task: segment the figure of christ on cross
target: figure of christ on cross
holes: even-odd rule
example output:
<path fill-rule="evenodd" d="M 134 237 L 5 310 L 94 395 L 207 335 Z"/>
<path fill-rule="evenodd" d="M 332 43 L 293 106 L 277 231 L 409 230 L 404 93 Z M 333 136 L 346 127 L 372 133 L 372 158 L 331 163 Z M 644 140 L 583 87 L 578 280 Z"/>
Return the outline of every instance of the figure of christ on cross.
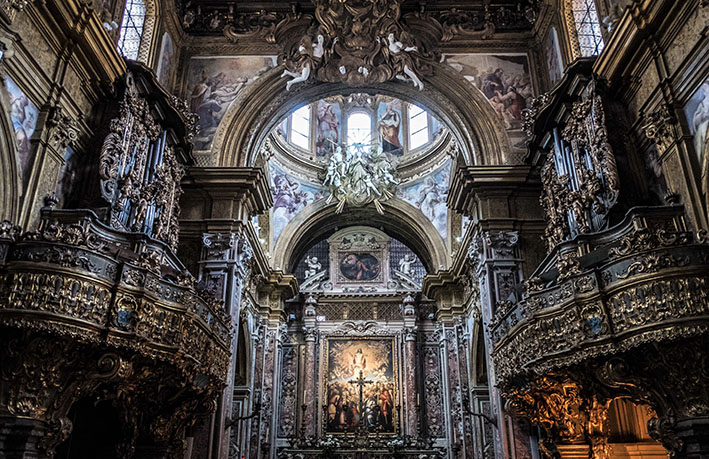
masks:
<path fill-rule="evenodd" d="M 359 425 L 360 430 L 364 423 L 363 406 L 363 389 L 365 385 L 372 384 L 374 383 L 374 381 L 366 380 L 363 375 L 363 370 L 360 370 L 358 378 L 354 380 L 350 380 L 349 384 L 355 385 L 359 387 L 359 403 L 358 410 L 360 418 L 358 425 Z"/>

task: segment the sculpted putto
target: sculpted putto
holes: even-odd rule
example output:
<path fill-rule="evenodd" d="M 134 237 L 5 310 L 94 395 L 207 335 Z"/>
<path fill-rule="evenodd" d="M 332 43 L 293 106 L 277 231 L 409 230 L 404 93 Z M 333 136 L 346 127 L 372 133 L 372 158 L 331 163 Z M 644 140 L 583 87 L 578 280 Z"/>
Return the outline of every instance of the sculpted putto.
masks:
<path fill-rule="evenodd" d="M 393 174 L 394 167 L 379 146 L 354 145 L 347 148 L 346 158 L 343 154 L 342 147 L 338 146 L 330 158 L 323 184 L 331 192 L 327 202 L 338 201 L 337 212 L 342 212 L 346 204 L 357 206 L 364 206 L 373 202 L 378 212 L 383 213 L 381 202 L 391 198 L 395 187 L 399 183 Z"/>
<path fill-rule="evenodd" d="M 355 86 L 390 81 L 396 79 L 410 82 L 421 91 L 424 86 L 420 75 L 429 72 L 433 57 L 424 52 L 413 36 L 407 32 L 399 21 L 401 0 L 314 0 L 316 7 L 315 18 L 299 41 L 290 39 L 294 31 L 284 25 L 281 42 L 284 47 L 286 69 L 281 76 L 291 78 L 286 85 L 287 90 L 312 78 L 326 82 L 337 82 Z"/>

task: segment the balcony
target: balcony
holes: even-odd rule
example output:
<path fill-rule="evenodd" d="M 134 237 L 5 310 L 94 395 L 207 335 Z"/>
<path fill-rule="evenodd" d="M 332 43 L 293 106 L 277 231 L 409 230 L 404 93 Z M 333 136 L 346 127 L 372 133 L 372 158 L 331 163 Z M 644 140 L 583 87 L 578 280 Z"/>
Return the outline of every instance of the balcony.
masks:
<path fill-rule="evenodd" d="M 147 457 L 163 457 L 154 450 L 156 443 L 168 450 L 181 438 L 184 429 L 201 409 L 208 410 L 216 393 L 226 381 L 230 354 L 231 322 L 220 301 L 195 289 L 195 282 L 166 244 L 139 233 L 121 232 L 102 224 L 92 211 L 59 211 L 44 209 L 38 231 L 22 234 L 6 221 L 0 225 L 0 343 L 9 351 L 2 361 L 3 379 L 0 383 L 0 417 L 9 426 L 20 417 L 31 418 L 44 439 L 38 447 L 40 454 L 50 456 L 53 450 L 72 430 L 66 414 L 73 402 L 87 396 L 100 400 L 112 400 L 120 413 L 128 431 L 123 440 L 125 454 L 139 453 L 143 443 L 152 445 Z"/>
<path fill-rule="evenodd" d="M 678 451 L 697 439 L 685 429 L 705 412 L 701 401 L 707 399 L 706 375 L 699 370 L 706 353 L 709 311 L 709 237 L 706 232 L 691 233 L 687 227 L 681 206 L 632 208 L 618 225 L 601 232 L 580 235 L 557 245 L 526 283 L 521 301 L 500 303 L 489 327 L 495 367 L 510 410 L 528 417 L 542 426 L 557 444 L 591 439 L 595 453 L 603 455 L 603 428 L 591 425 L 594 418 L 600 423 L 610 402 L 619 397 L 652 406 L 656 419 L 650 421 L 650 433 L 668 449 Z"/>

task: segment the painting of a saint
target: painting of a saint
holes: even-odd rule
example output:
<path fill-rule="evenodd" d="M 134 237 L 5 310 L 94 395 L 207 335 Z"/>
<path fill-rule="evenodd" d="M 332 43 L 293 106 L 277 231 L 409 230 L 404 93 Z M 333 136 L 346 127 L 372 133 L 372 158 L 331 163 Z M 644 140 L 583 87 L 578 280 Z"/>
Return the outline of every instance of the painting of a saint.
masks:
<path fill-rule="evenodd" d="M 329 103 L 323 100 L 319 100 L 317 110 L 317 116 L 318 124 L 317 129 L 316 156 L 321 157 L 327 156 L 334 152 L 340 141 L 340 129 L 341 109 L 337 103 Z"/>
<path fill-rule="evenodd" d="M 326 392 L 327 420 L 326 424 L 328 433 L 340 433 L 351 432 L 360 428 L 373 433 L 395 433 L 396 386 L 394 348 L 393 338 L 366 339 L 327 338 Z"/>
<path fill-rule="evenodd" d="M 347 253 L 342 259 L 340 263 L 340 271 L 345 278 L 352 281 L 369 281 L 378 279 L 381 270 L 379 261 L 374 255 L 367 253 Z"/>
<path fill-rule="evenodd" d="M 701 186 L 704 196 L 706 205 L 709 206 L 709 77 L 704 82 L 686 105 L 685 109 L 685 113 L 691 132 L 694 137 L 694 146 L 698 161 L 701 166 Z"/>
<path fill-rule="evenodd" d="M 33 152 L 31 146 L 30 140 L 35 130 L 38 116 L 38 108 L 22 91 L 11 78 L 5 78 L 5 85 L 10 105 L 10 117 L 13 125 L 20 169 L 22 171 L 23 183 L 27 185 L 29 168 L 33 158 Z"/>
<path fill-rule="evenodd" d="M 506 129 L 517 129 L 521 128 L 524 110 L 533 96 L 533 91 L 527 55 L 512 55 L 457 54 L 455 55 L 444 55 L 442 61 L 460 72 L 466 79 L 483 92 Z"/>
<path fill-rule="evenodd" d="M 403 152 L 401 126 L 402 116 L 400 100 L 395 99 L 388 102 L 384 102 L 380 103 L 378 111 L 378 123 L 377 123 L 382 150 L 387 153 L 398 156 L 402 156 Z"/>
<path fill-rule="evenodd" d="M 226 57 L 192 58 L 190 62 L 186 97 L 193 112 L 199 115 L 199 131 L 194 140 L 196 150 L 206 150 L 210 148 L 214 136 L 222 119 L 237 96 L 244 87 L 259 78 L 263 73 L 276 65 L 276 58 L 272 56 L 243 56 L 241 57 Z"/>
<path fill-rule="evenodd" d="M 162 38 L 161 49 L 156 72 L 159 82 L 169 90 L 169 86 L 173 72 L 173 66 L 175 58 L 174 51 L 174 45 L 171 37 L 169 33 L 165 32 Z"/>

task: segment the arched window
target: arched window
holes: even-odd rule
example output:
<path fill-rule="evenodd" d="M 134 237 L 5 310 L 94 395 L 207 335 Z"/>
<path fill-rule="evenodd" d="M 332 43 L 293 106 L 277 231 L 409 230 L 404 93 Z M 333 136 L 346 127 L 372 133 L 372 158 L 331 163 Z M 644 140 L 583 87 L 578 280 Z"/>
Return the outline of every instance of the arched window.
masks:
<path fill-rule="evenodd" d="M 360 145 L 367 145 L 371 144 L 372 138 L 372 125 L 371 116 L 367 113 L 358 111 L 350 114 L 347 120 L 347 143 L 349 146 Z"/>
<path fill-rule="evenodd" d="M 420 147 L 429 142 L 428 115 L 424 109 L 418 106 L 411 104 L 408 111 L 409 119 L 409 149 L 415 149 Z"/>
<path fill-rule="evenodd" d="M 306 105 L 292 112 L 290 127 L 290 141 L 297 146 L 306 149 L 310 148 L 310 105 Z"/>
<path fill-rule="evenodd" d="M 145 30 L 144 29 L 146 14 L 146 6 L 144 0 L 126 0 L 125 7 L 120 30 L 120 34 L 118 44 L 118 49 L 121 54 L 128 59 L 137 60 L 139 56 L 142 41 Z"/>
<path fill-rule="evenodd" d="M 576 43 L 581 57 L 597 56 L 601 52 L 604 46 L 595 0 L 568 0 L 567 8 L 573 22 L 569 24 L 569 30 L 575 32 Z"/>

